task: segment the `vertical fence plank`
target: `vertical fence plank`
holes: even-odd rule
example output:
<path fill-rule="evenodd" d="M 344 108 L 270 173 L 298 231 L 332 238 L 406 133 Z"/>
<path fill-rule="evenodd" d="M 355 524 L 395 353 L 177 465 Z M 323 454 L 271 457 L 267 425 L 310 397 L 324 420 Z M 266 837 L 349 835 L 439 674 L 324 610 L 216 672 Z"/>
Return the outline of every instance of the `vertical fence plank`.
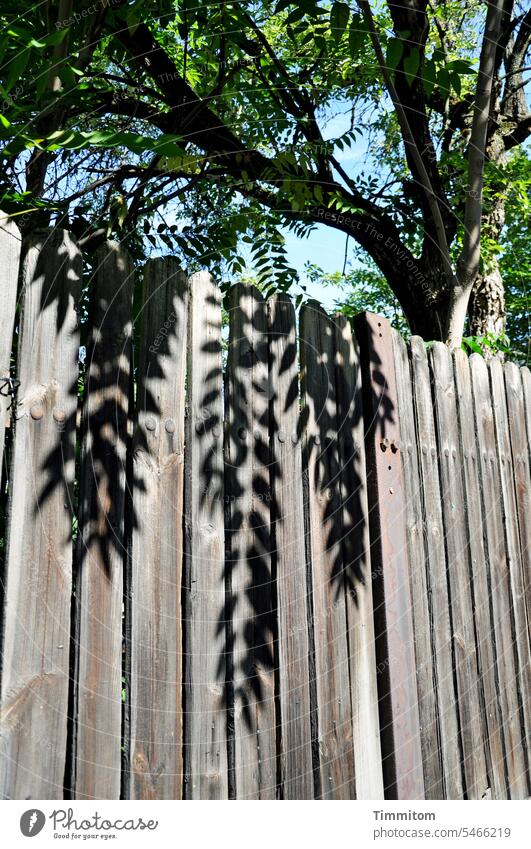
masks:
<path fill-rule="evenodd" d="M 459 438 L 455 387 L 451 357 L 448 347 L 442 343 L 435 343 L 430 352 L 433 373 L 435 418 L 437 430 L 442 499 L 450 593 L 450 609 L 455 670 L 456 674 L 463 761 L 467 798 L 482 799 L 489 790 L 484 751 L 483 716 L 478 675 L 473 612 L 474 602 L 467 530 L 465 522 L 461 448 Z"/>
<path fill-rule="evenodd" d="M 423 340 L 418 337 L 411 337 L 410 348 L 415 414 L 418 440 L 417 451 L 419 467 L 426 542 L 426 564 L 432 620 L 434 661 L 437 691 L 437 705 L 445 798 L 462 799 L 464 795 L 457 710 L 457 696 L 454 683 L 448 578 L 446 564 L 438 456 L 438 449 L 435 427 L 428 362 Z"/>
<path fill-rule="evenodd" d="M 468 359 L 464 351 L 457 349 L 454 353 L 454 364 L 463 470 L 464 498 L 463 506 L 466 512 L 467 530 L 471 561 L 478 664 L 483 695 L 486 727 L 485 731 L 487 764 L 493 797 L 500 799 L 507 798 L 505 775 L 502 723 L 496 676 L 496 664 L 490 612 L 491 602 L 489 588 L 486 555 L 483 536 L 484 532 L 476 441 L 471 380 Z"/>
<path fill-rule="evenodd" d="M 0 483 L 2 479 L 5 430 L 9 414 L 8 410 L 12 401 L 9 382 L 11 359 L 11 352 L 15 314 L 21 244 L 20 234 L 15 224 L 0 211 L 0 366 Z"/>
<path fill-rule="evenodd" d="M 364 313 L 356 319 L 356 335 L 360 345 L 366 437 L 368 491 L 375 614 L 375 631 L 378 668 L 382 670 L 378 676 L 381 738 L 386 798 L 424 799 L 424 788 L 414 649 L 414 637 L 405 516 L 407 509 L 403 489 L 395 371 L 393 358 L 391 328 L 385 318 Z"/>
<path fill-rule="evenodd" d="M 80 290 L 81 256 L 74 242 L 65 230 L 35 235 L 25 247 L 23 270 L 23 314 L 19 344 L 17 377 L 20 381 L 16 419 L 6 574 L 7 578 L 1 712 L 1 791 L 4 798 L 62 799 L 66 755 L 72 561 L 72 529 L 79 338 L 76 311 Z"/>
<path fill-rule="evenodd" d="M 277 594 L 278 646 L 280 722 L 280 768 L 281 794 L 284 799 L 312 799 L 314 794 L 312 758 L 308 616 L 308 590 L 306 572 L 303 485 L 300 434 L 298 370 L 295 313 L 288 295 L 280 294 L 269 301 L 269 363 L 271 458 L 271 485 L 274 544 L 273 555 Z"/>
<path fill-rule="evenodd" d="M 77 677 L 77 719 L 75 749 L 75 798 L 117 799 L 120 794 L 121 754 L 122 629 L 126 448 L 129 408 L 131 349 L 133 269 L 128 256 L 117 243 L 108 243 L 97 254 L 97 266 L 92 285 L 91 320 L 92 336 L 87 350 L 80 489 L 77 595 L 77 628 L 78 650 Z"/>
<path fill-rule="evenodd" d="M 523 379 L 527 369 L 519 369 L 515 363 L 506 363 L 504 367 L 505 379 L 505 389 L 507 397 L 507 405 L 515 487 L 516 505 L 518 520 L 524 589 L 528 622 L 531 622 L 531 478 L 529 448 L 526 430 L 526 416 Z"/>
<path fill-rule="evenodd" d="M 527 446 L 527 463 L 531 464 L 531 371 L 526 367 L 522 367 L 520 371 L 522 383 L 525 425 L 523 439 Z M 524 531 L 522 544 L 525 548 L 528 557 L 531 557 L 531 530 L 529 527 L 529 511 L 527 511 L 527 520 Z M 528 621 L 531 622 L 531 601 L 530 597 L 531 589 L 531 569 L 525 574 L 526 584 L 526 592 Z"/>
<path fill-rule="evenodd" d="M 528 447 L 531 456 L 531 370 L 526 367 L 521 367 L 521 373 L 523 388 L 524 401 L 526 424 Z"/>
<path fill-rule="evenodd" d="M 513 638 L 516 650 L 518 682 L 524 728 L 524 739 L 531 741 L 531 658 L 529 636 L 529 625 L 526 612 L 523 569 L 518 528 L 518 514 L 515 493 L 515 474 L 511 449 L 506 397 L 502 362 L 498 359 L 493 359 L 489 365 L 493 402 L 496 437 L 495 452 L 497 449 L 501 483 L 501 501 L 502 513 L 505 529 L 505 542 L 509 568 L 509 577 L 514 631 Z"/>
<path fill-rule="evenodd" d="M 230 329 L 226 391 L 226 439 L 225 482 L 229 521 L 229 555 L 227 564 L 232 622 L 232 668 L 234 703 L 234 775 L 237 799 L 276 799 L 276 737 L 273 629 L 273 587 L 271 569 L 271 535 L 269 464 L 269 395 L 267 317 L 265 299 L 255 286 L 238 285 L 232 288 L 230 304 Z"/>
<path fill-rule="evenodd" d="M 407 505 L 407 532 L 415 640 L 415 652 L 420 721 L 423 731 L 421 740 L 426 799 L 444 799 L 444 759 L 441 737 L 438 726 L 438 714 L 436 672 L 434 664 L 433 627 L 432 614 L 429 601 L 430 577 L 427 573 L 428 551 L 428 536 L 424 531 L 421 479 L 419 466 L 413 402 L 413 392 L 407 346 L 399 334 L 393 331 L 393 343 L 400 428 L 400 447 L 403 467 L 405 500 Z M 424 432 L 421 445 L 426 445 Z"/>
<path fill-rule="evenodd" d="M 202 272 L 191 276 L 187 368 L 188 407 L 185 464 L 185 523 L 186 534 L 185 579 L 185 670 L 184 674 L 185 720 L 185 797 L 193 799 L 226 799 L 228 791 L 227 756 L 226 611 L 224 581 L 224 551 L 223 408 L 221 354 L 221 295 L 209 274 Z"/>
<path fill-rule="evenodd" d="M 186 277 L 173 258 L 150 260 L 145 266 L 140 349 L 138 361 L 137 426 L 133 444 L 134 463 L 133 474 L 131 581 L 131 683 L 130 799 L 180 799 L 182 795 L 182 645 L 181 604 L 183 549 L 183 510 L 186 343 L 188 290 Z"/>
<path fill-rule="evenodd" d="M 469 358 L 474 399 L 478 465 L 480 473 L 486 551 L 488 555 L 489 577 L 489 590 L 491 599 L 499 697 L 502 712 L 507 776 L 511 798 L 527 798 L 526 766 L 523 751 L 523 740 L 516 677 L 516 666 L 514 657 L 508 558 L 505 544 L 501 504 L 501 487 L 499 463 L 495 448 L 496 440 L 493 407 L 487 365 L 481 356 L 474 354 Z"/>
<path fill-rule="evenodd" d="M 328 799 L 355 799 L 352 715 L 349 682 L 349 655 L 347 637 L 346 604 L 343 580 L 342 535 L 343 531 L 340 497 L 340 475 L 337 437 L 334 326 L 320 306 L 312 303 L 302 306 L 300 317 L 302 391 L 303 414 L 306 421 L 305 454 L 308 479 L 309 543 L 311 558 L 314 638 L 320 773 L 320 797 Z"/>
<path fill-rule="evenodd" d="M 531 622 L 531 479 L 529 449 L 526 428 L 526 415 L 524 399 L 523 372 L 513 363 L 506 363 L 504 367 L 505 382 L 508 410 L 509 435 L 511 444 L 520 545 L 525 598 L 528 622 Z"/>
<path fill-rule="evenodd" d="M 350 680 L 353 721 L 353 746 L 357 799 L 383 799 L 383 779 L 381 757 L 372 589 L 365 459 L 364 432 L 359 351 L 350 322 L 344 316 L 338 315 L 334 317 L 336 357 L 337 427 L 339 448 L 342 526 L 343 570 L 341 578 L 346 594 L 347 631 L 350 662 Z"/>

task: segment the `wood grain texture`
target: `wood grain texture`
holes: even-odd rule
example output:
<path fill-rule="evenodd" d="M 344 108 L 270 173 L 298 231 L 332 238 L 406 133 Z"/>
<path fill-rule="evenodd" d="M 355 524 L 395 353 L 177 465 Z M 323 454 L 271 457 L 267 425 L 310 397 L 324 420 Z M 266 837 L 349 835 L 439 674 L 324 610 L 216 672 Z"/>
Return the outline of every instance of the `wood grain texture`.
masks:
<path fill-rule="evenodd" d="M 397 333 L 392 332 L 401 441 L 401 451 L 404 480 L 404 494 L 407 505 L 407 532 L 415 640 L 416 671 L 420 721 L 423 731 L 421 741 L 426 799 L 444 799 L 444 758 L 438 720 L 438 695 L 432 613 L 430 604 L 431 592 L 431 577 L 428 573 L 428 535 L 424 529 L 423 497 L 417 449 L 427 457 L 427 452 L 422 450 L 426 444 L 424 431 L 418 445 L 414 412 L 413 393 L 408 352 L 405 342 Z M 427 409 L 431 409 L 431 400 L 427 397 Z"/>
<path fill-rule="evenodd" d="M 0 365 L 0 381 L 10 376 L 12 342 L 13 338 L 21 246 L 21 236 L 15 224 L 0 210 Z M 10 414 L 8 411 L 11 405 L 12 399 L 7 390 L 7 386 L 0 385 L 0 482 L 2 478 L 5 431 Z"/>
<path fill-rule="evenodd" d="M 433 376 L 434 405 L 438 442 L 441 491 L 449 583 L 453 649 L 459 708 L 460 731 L 467 798 L 483 799 L 489 792 L 484 749 L 483 721 L 473 618 L 474 600 L 467 527 L 465 521 L 461 447 L 459 437 L 455 386 L 451 356 L 448 347 L 442 343 L 434 343 L 430 351 L 430 360 Z"/>
<path fill-rule="evenodd" d="M 531 623 L 531 479 L 529 449 L 526 425 L 526 415 L 523 379 L 526 370 L 521 370 L 513 363 L 505 363 L 504 372 L 508 413 L 509 435 L 511 446 L 521 557 L 522 571 L 528 623 Z"/>
<path fill-rule="evenodd" d="M 314 794 L 310 710 L 310 682 L 308 616 L 308 591 L 306 571 L 303 483 L 300 432 L 298 366 L 295 311 L 288 295 L 279 294 L 268 302 L 269 324 L 271 471 L 271 486 L 274 548 L 273 555 L 277 600 L 280 730 L 280 790 L 283 799 L 312 799 Z"/>
<path fill-rule="evenodd" d="M 526 367 L 522 367 L 520 370 L 522 380 L 524 401 L 527 436 L 530 457 L 531 455 L 531 370 Z"/>
<path fill-rule="evenodd" d="M 6 569 L 7 579 L 2 683 L 0 780 L 2 798 L 62 799 L 65 768 L 69 671 L 70 613 L 72 579 L 72 532 L 79 338 L 76 310 L 80 292 L 81 258 L 78 248 L 65 230 L 35 234 L 25 246 L 23 269 L 23 311 L 19 343 L 17 374 L 20 384 L 17 404 Z"/>
<path fill-rule="evenodd" d="M 492 637 L 491 605 L 481 503 L 481 495 L 476 441 L 472 387 L 468 359 L 464 351 L 456 350 L 453 355 L 459 422 L 459 430 L 462 453 L 462 464 L 464 491 L 464 506 L 466 513 L 468 541 L 470 552 L 474 601 L 474 618 L 476 630 L 476 644 L 483 703 L 485 747 L 489 780 L 493 796 L 498 799 L 507 798 L 505 774 L 502 719 L 497 686 L 495 649 Z"/>
<path fill-rule="evenodd" d="M 75 744 L 75 798 L 80 799 L 118 799 L 120 794 L 121 757 L 122 628 L 124 545 L 124 512 L 126 481 L 126 450 L 129 410 L 131 355 L 133 269 L 129 256 L 117 243 L 109 242 L 98 251 L 90 309 L 92 333 L 86 356 L 86 399 L 83 411 L 78 549 L 77 560 L 77 628 L 78 650 L 76 703 L 77 713 Z"/>
<path fill-rule="evenodd" d="M 409 344 L 413 384 L 413 395 L 418 441 L 417 450 L 423 506 L 424 526 L 426 542 L 426 564 L 431 612 L 434 665 L 436 679 L 438 720 L 443 771 L 444 798 L 462 799 L 464 795 L 459 734 L 457 696 L 454 680 L 448 577 L 446 561 L 439 468 L 438 446 L 431 392 L 431 383 L 427 357 L 423 340 L 418 337 L 412 337 Z"/>
<path fill-rule="evenodd" d="M 415 652 L 410 573 L 407 544 L 406 519 L 407 506 L 404 495 L 397 393 L 390 323 L 385 318 L 364 313 L 356 318 L 355 329 L 360 348 L 363 388 L 368 491 L 375 618 L 375 631 L 382 754 L 386 798 L 421 799 L 425 796 L 415 663 Z"/>
<path fill-rule="evenodd" d="M 185 797 L 192 799 L 224 799 L 228 794 L 227 750 L 226 609 L 224 581 L 224 547 L 223 408 L 221 354 L 221 295 L 209 274 L 202 272 L 190 277 L 190 296 L 187 367 L 188 407 L 185 462 L 185 527 L 186 531 L 185 620 L 185 675 L 184 682 L 185 716 L 184 734 L 185 748 Z"/>
<path fill-rule="evenodd" d="M 320 779 L 320 797 L 327 799 L 354 799 L 355 787 L 352 710 L 349 683 L 349 650 L 347 636 L 346 601 L 343 580 L 343 556 L 342 549 L 343 521 L 340 496 L 341 483 L 337 439 L 337 409 L 336 405 L 334 324 L 318 304 L 304 304 L 300 313 L 302 409 L 306 427 L 304 451 L 308 482 L 309 547 L 311 559 L 313 616 Z"/>
<path fill-rule="evenodd" d="M 133 474 L 131 580 L 131 682 L 130 799 L 181 799 L 183 784 L 182 731 L 182 630 L 181 601 L 183 555 L 185 388 L 188 293 L 187 279 L 174 258 L 149 260 L 145 266 L 140 349 L 138 363 L 137 422 L 133 445 Z"/>
<path fill-rule="evenodd" d="M 527 798 L 526 766 L 524 753 L 513 636 L 509 566 L 503 527 L 500 471 L 497 452 L 493 404 L 490 388 L 487 364 L 481 356 L 474 354 L 469 359 L 474 400 L 478 466 L 480 475 L 486 553 L 488 557 L 490 599 L 492 607 L 493 633 L 495 644 L 497 683 L 502 714 L 506 769 L 510 798 Z"/>
<path fill-rule="evenodd" d="M 340 508 L 342 515 L 342 546 L 343 568 L 341 579 L 345 590 L 350 673 L 351 700 L 353 720 L 353 744 L 357 799 L 381 799 L 384 795 L 379 726 L 376 658 L 375 652 L 372 583 L 370 553 L 363 417 L 359 350 L 350 322 L 343 316 L 337 314 L 334 318 L 336 365 L 337 423 L 340 470 Z"/>
<path fill-rule="evenodd" d="M 233 287 L 229 304 L 230 331 L 226 383 L 225 489 L 229 524 L 229 554 L 227 566 L 232 622 L 232 674 L 234 701 L 234 778 L 237 799 L 276 799 L 276 718 L 275 713 L 273 589 L 271 555 L 271 504 L 269 474 L 269 390 L 266 300 L 256 287 L 239 284 Z"/>
<path fill-rule="evenodd" d="M 497 450 L 501 478 L 502 513 L 505 529 L 505 542 L 508 559 L 513 623 L 513 638 L 516 651 L 518 683 L 524 729 L 524 739 L 529 742 L 531 738 L 531 663 L 529 623 L 527 617 L 525 598 L 524 565 L 521 551 L 518 524 L 518 510 L 515 489 L 516 478 L 511 448 L 507 404 L 502 365 L 499 359 L 493 359 L 489 364 L 496 435 L 496 444 L 493 450 Z"/>

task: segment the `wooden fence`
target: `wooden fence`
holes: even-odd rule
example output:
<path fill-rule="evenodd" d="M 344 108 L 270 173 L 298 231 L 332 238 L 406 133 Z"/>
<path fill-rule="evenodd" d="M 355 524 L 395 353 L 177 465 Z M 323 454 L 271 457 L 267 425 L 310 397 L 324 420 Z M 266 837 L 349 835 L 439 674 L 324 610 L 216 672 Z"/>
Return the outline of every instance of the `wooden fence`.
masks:
<path fill-rule="evenodd" d="M 15 225 L 4 219 L 0 235 L 0 447 L 3 453 L 2 507 L 4 518 L 0 756 L 0 792 L 7 798 L 255 799 L 524 798 L 530 794 L 527 741 L 530 737 L 530 490 L 531 379 L 528 369 L 463 354 L 413 337 L 407 345 L 383 318 L 365 313 L 352 324 L 309 303 L 297 315 L 287 295 L 265 301 L 257 288 L 236 286 L 230 290 L 228 339 L 223 335 L 220 291 L 207 272 L 186 277 L 172 258 L 149 261 L 140 275 L 119 245 L 109 243 L 93 261 L 88 321 L 78 308 L 85 289 L 82 258 L 73 238 L 63 230 L 37 233 L 22 247 Z M 85 347 L 80 350 L 83 327 L 91 330 Z"/>

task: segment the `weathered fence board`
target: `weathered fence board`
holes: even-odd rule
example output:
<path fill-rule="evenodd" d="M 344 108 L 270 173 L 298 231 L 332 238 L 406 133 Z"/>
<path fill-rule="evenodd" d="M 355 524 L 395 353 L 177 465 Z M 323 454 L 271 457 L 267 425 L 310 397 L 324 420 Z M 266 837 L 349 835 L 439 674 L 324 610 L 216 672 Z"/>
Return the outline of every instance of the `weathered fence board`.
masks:
<path fill-rule="evenodd" d="M 17 376 L 20 382 L 16 419 L 6 570 L 7 579 L 2 679 L 0 780 L 2 797 L 51 799 L 62 799 L 66 756 L 72 571 L 72 547 L 73 489 L 75 477 L 75 434 L 79 337 L 76 310 L 80 291 L 81 255 L 67 231 L 58 230 L 36 235 L 26 244 L 22 271 L 23 293 L 23 313 L 19 341 Z"/>
<path fill-rule="evenodd" d="M 504 367 L 505 382 L 508 411 L 509 434 L 511 447 L 520 543 L 523 581 L 528 623 L 531 623 L 531 478 L 528 442 L 526 430 L 526 415 L 524 399 L 523 372 L 513 363 L 506 363 Z"/>
<path fill-rule="evenodd" d="M 300 316 L 302 404 L 306 428 L 304 452 L 308 481 L 308 498 L 309 548 L 311 560 L 313 616 L 320 778 L 319 797 L 327 799 L 342 799 L 355 798 L 355 784 L 353 746 L 353 725 L 349 681 L 349 649 L 347 639 L 346 604 L 343 580 L 344 567 L 342 553 L 343 524 L 340 497 L 340 474 L 337 437 L 334 324 L 317 304 L 303 305 Z"/>
<path fill-rule="evenodd" d="M 526 763 L 523 750 L 524 746 L 518 697 L 513 638 L 508 555 L 506 551 L 501 504 L 501 487 L 500 472 L 496 450 L 496 440 L 493 407 L 487 365 L 481 356 L 473 354 L 469 360 L 473 388 L 478 459 L 480 474 L 486 550 L 488 554 L 490 598 L 491 598 L 499 696 L 503 719 L 503 731 L 505 746 L 505 758 L 510 797 L 514 799 L 527 797 Z"/>
<path fill-rule="evenodd" d="M 334 319 L 336 358 L 337 429 L 339 446 L 343 571 L 340 577 L 346 594 L 347 633 L 350 664 L 350 678 L 353 725 L 353 748 L 355 772 L 355 790 L 357 799 L 383 799 L 383 782 L 379 726 L 376 657 L 374 641 L 373 605 L 365 463 L 364 428 L 361 388 L 361 375 L 358 346 L 353 334 L 351 324 L 344 316 L 336 315 Z"/>
<path fill-rule="evenodd" d="M 375 615 L 376 658 L 380 672 L 378 679 L 381 736 L 385 792 L 388 798 L 409 799 L 424 798 L 424 787 L 414 652 L 414 636 L 405 515 L 406 511 L 400 454 L 400 436 L 391 329 L 386 319 L 365 313 L 356 319 L 356 333 L 362 356 L 363 397 L 366 435 L 367 469 Z"/>
<path fill-rule="evenodd" d="M 191 276 L 188 339 L 187 372 L 188 406 L 185 461 L 185 529 L 186 533 L 184 626 L 185 630 L 184 686 L 185 798 L 208 799 L 226 798 L 228 793 L 227 750 L 226 610 L 224 584 L 224 541 L 223 414 L 221 344 L 221 293 L 208 273 L 202 272 Z"/>
<path fill-rule="evenodd" d="M 524 401 L 526 420 L 527 437 L 529 449 L 529 453 L 531 454 L 531 370 L 524 366 L 521 370 L 521 374 L 523 387 Z"/>
<path fill-rule="evenodd" d="M 421 738 L 425 791 L 426 797 L 434 799 L 444 798 L 444 782 L 443 751 L 438 726 L 436 671 L 434 667 L 433 627 L 429 599 L 429 592 L 431 575 L 427 574 L 426 565 L 428 558 L 428 534 L 424 532 L 422 492 L 417 446 L 410 366 L 406 344 L 397 332 L 393 332 L 393 344 L 396 378 L 398 409 L 400 424 L 400 446 L 404 479 L 404 494 L 407 507 L 407 532 L 413 614 L 417 684 L 420 723 L 423 731 Z M 421 452 L 427 460 L 425 431 L 421 437 Z M 429 378 L 426 386 L 429 393 Z M 431 413 L 431 398 L 429 404 Z"/>
<path fill-rule="evenodd" d="M 273 628 L 273 584 L 271 570 L 271 533 L 269 463 L 269 396 L 267 314 L 265 300 L 257 287 L 238 285 L 233 288 L 229 305 L 230 330 L 226 387 L 226 412 L 225 471 L 229 542 L 227 566 L 232 620 L 232 674 L 234 701 L 234 774 L 237 798 L 272 799 L 276 798 L 276 736 Z"/>
<path fill-rule="evenodd" d="M 531 741 L 531 664 L 529 624 L 527 618 L 525 599 L 523 569 L 518 528 L 518 514 L 515 493 L 515 475 L 511 449 L 506 397 L 502 365 L 499 359 L 493 359 L 489 366 L 493 403 L 497 450 L 501 481 L 502 513 L 505 529 L 505 544 L 508 558 L 513 624 L 513 638 L 516 650 L 519 694 L 524 726 L 524 739 Z"/>
<path fill-rule="evenodd" d="M 418 441 L 416 446 L 419 466 L 426 544 L 426 559 L 432 626 L 432 638 L 437 695 L 437 706 L 441 756 L 443 768 L 444 798 L 462 799 L 464 794 L 463 786 L 457 710 L 457 698 L 454 682 L 449 596 L 444 537 L 437 442 L 431 390 L 431 382 L 426 351 L 423 340 L 418 337 L 411 337 L 410 344 L 414 406 Z"/>
<path fill-rule="evenodd" d="M 472 578 L 469 559 L 468 536 L 465 519 L 461 448 L 459 438 L 454 377 L 450 350 L 442 343 L 434 343 L 430 353 L 433 372 L 435 417 L 438 437 L 441 491 L 450 595 L 450 615 L 452 626 L 452 640 L 459 709 L 461 743 L 467 798 L 478 799 L 485 797 L 489 789 L 483 745 L 483 718 L 478 675 L 473 612 L 473 595 Z"/>
<path fill-rule="evenodd" d="M 308 590 L 306 571 L 304 510 L 300 430 L 297 343 L 295 312 L 289 296 L 279 294 L 269 302 L 269 379 L 271 454 L 271 496 L 273 528 L 273 573 L 276 578 L 278 637 L 278 666 L 280 725 L 280 789 L 283 799 L 312 799 L 314 794 L 310 705 L 309 625 Z"/>
<path fill-rule="evenodd" d="M 79 302 L 84 318 L 81 254 L 67 232 L 35 233 L 23 254 L 20 323 L 15 325 L 21 240 L 7 218 L 0 221 L 0 454 L 12 392 L 12 358 L 17 353 L 18 405 L 8 414 L 13 426 L 2 504 L 9 494 L 6 542 L 0 540 L 6 592 L 0 595 L 3 644 L 0 723 L 0 793 L 13 798 L 253 799 L 527 798 L 530 794 L 527 742 L 531 735 L 529 627 L 531 378 L 529 370 L 434 345 L 428 358 L 424 341 L 413 337 L 408 348 L 383 317 L 362 314 L 355 337 L 349 321 L 309 302 L 301 309 L 299 357 L 295 308 L 286 294 L 266 302 L 257 287 L 238 285 L 228 294 L 228 366 L 219 289 L 208 273 L 186 276 L 171 257 L 148 262 L 134 318 L 132 261 L 115 242 L 100 251 L 91 285 L 86 356 L 75 317 Z M 132 371 L 133 318 L 139 357 Z"/>
<path fill-rule="evenodd" d="M 454 353 L 454 365 L 462 458 L 464 493 L 464 504 L 466 511 L 468 541 L 470 552 L 474 598 L 474 615 L 476 630 L 476 646 L 485 717 L 484 735 L 488 774 L 494 796 L 498 799 L 507 798 L 505 775 L 502 720 L 496 677 L 496 666 L 495 649 L 492 638 L 491 605 L 481 503 L 481 497 L 471 380 L 468 359 L 464 351 L 457 349 Z"/>
<path fill-rule="evenodd" d="M 0 211 L 0 365 L 0 483 L 2 479 L 5 430 L 10 407 L 14 400 L 10 380 L 11 353 L 15 315 L 18 277 L 21 246 L 21 238 L 17 226 Z"/>
<path fill-rule="evenodd" d="M 133 275 L 131 261 L 117 243 L 107 243 L 98 253 L 93 285 L 91 308 L 92 337 L 86 353 L 86 399 L 83 411 L 78 551 L 77 556 L 77 624 L 78 658 L 76 699 L 77 711 L 75 741 L 75 798 L 117 799 L 120 794 L 121 764 L 122 625 L 124 545 L 124 512 L 126 481 L 126 446 L 128 426 L 130 385 Z"/>
<path fill-rule="evenodd" d="M 140 351 L 138 361 L 137 426 L 133 444 L 133 466 L 131 580 L 131 670 L 130 693 L 131 729 L 130 752 L 130 798 L 149 799 L 180 799 L 182 795 L 182 647 L 181 604 L 183 552 L 183 515 L 185 394 L 188 290 L 186 277 L 175 260 L 169 258 L 149 261 L 144 272 Z"/>

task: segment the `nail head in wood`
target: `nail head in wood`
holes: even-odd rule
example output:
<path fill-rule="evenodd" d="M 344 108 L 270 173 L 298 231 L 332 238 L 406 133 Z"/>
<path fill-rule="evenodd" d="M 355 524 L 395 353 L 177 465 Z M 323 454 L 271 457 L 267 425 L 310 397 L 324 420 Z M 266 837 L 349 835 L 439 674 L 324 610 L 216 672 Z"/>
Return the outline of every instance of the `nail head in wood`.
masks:
<path fill-rule="evenodd" d="M 42 419 L 44 412 L 42 406 L 38 405 L 33 405 L 30 410 L 30 415 L 33 420 L 38 421 Z"/>

